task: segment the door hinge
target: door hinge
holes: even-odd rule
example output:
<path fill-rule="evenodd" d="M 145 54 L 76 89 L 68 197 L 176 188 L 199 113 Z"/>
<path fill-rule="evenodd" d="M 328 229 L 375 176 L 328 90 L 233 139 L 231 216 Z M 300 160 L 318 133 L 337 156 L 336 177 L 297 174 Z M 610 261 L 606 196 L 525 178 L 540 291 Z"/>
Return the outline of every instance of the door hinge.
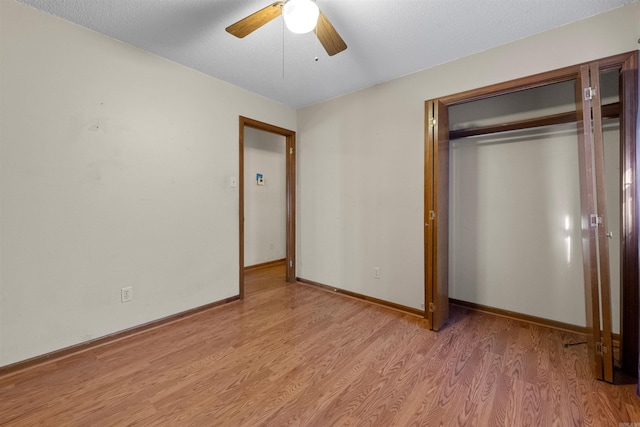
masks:
<path fill-rule="evenodd" d="M 597 88 L 595 87 L 588 87 L 584 89 L 584 100 L 586 101 L 591 100 L 595 97 L 597 96 Z"/>
<path fill-rule="evenodd" d="M 437 124 L 437 119 L 433 117 L 430 120 L 430 126 L 436 126 Z"/>
<path fill-rule="evenodd" d="M 608 348 L 601 342 L 596 342 L 595 345 L 596 349 L 596 353 L 600 355 L 604 355 L 604 354 L 608 353 Z"/>
<path fill-rule="evenodd" d="M 429 210 L 429 218 L 430 220 L 434 220 L 436 218 L 436 214 L 435 211 L 431 210 L 430 212 Z"/>
<path fill-rule="evenodd" d="M 428 304 L 429 310 L 429 312 L 434 312 L 436 311 L 436 307 L 435 303 L 431 302 Z"/>
<path fill-rule="evenodd" d="M 289 267 L 292 268 L 293 266 L 293 262 L 291 259 L 289 262 Z"/>
<path fill-rule="evenodd" d="M 603 218 L 602 217 L 597 215 L 598 214 L 590 214 L 590 223 L 591 227 L 596 227 L 600 226 L 603 222 Z"/>
<path fill-rule="evenodd" d="M 289 154 L 293 154 L 294 152 L 294 151 L 293 147 L 290 147 Z"/>

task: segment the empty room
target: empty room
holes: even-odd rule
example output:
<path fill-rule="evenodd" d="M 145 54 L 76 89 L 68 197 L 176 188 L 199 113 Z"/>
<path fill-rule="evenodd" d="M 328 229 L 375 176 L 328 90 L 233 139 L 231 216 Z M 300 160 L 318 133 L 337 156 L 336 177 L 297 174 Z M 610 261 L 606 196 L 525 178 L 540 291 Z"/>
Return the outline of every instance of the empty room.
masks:
<path fill-rule="evenodd" d="M 638 376 L 640 249 L 639 93 L 640 3 L 636 0 L 283 0 L 0 0 L 0 425 L 412 426 L 640 426 Z"/>

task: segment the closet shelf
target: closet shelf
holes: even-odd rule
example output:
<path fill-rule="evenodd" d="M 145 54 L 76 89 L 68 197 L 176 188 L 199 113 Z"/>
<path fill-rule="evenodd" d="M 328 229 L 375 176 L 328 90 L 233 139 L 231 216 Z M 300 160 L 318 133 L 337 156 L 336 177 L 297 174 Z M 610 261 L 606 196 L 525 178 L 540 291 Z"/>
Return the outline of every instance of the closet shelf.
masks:
<path fill-rule="evenodd" d="M 575 111 L 559 114 L 551 115 L 530 119 L 501 124 L 463 129 L 450 131 L 449 138 L 451 140 L 474 136 L 524 129 L 561 124 L 575 122 L 577 121 L 577 113 Z M 602 114 L 603 118 L 618 118 L 620 114 L 620 103 L 613 103 L 602 106 Z"/>

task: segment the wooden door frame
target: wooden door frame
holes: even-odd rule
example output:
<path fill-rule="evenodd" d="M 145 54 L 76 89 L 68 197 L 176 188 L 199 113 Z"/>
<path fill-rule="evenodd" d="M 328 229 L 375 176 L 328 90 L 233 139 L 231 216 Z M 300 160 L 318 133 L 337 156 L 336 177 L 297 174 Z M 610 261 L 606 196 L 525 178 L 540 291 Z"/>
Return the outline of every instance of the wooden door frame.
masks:
<path fill-rule="evenodd" d="M 286 159 L 286 282 L 291 283 L 296 282 L 296 258 L 295 254 L 296 242 L 296 185 L 295 181 L 296 175 L 296 157 L 295 153 L 296 135 L 295 131 L 290 130 L 246 117 L 240 115 L 239 120 L 239 238 L 239 297 L 244 299 L 244 197 L 244 133 L 246 127 L 284 136 L 286 141 L 286 149 L 285 153 Z"/>
<path fill-rule="evenodd" d="M 617 68 L 621 69 L 620 86 L 620 102 L 622 106 L 620 113 L 621 169 L 621 246 L 621 355 L 624 373 L 636 376 L 638 359 L 638 287 L 639 283 L 638 266 L 639 210 L 638 199 L 638 170 L 635 157 L 639 154 L 636 137 L 638 114 L 638 51 L 633 51 L 519 79 L 509 81 L 432 100 L 425 102 L 425 219 L 428 217 L 432 195 L 428 193 L 430 186 L 437 194 L 445 191 L 448 196 L 448 178 L 438 180 L 433 187 L 426 182 L 429 174 L 427 160 L 430 140 L 429 132 L 434 132 L 434 128 L 429 126 L 429 106 L 436 102 L 447 108 L 455 105 L 561 82 L 580 79 L 580 67 L 598 61 L 600 71 Z M 433 283 L 427 283 L 431 276 L 427 270 L 427 255 L 426 246 L 431 232 L 425 220 L 425 319 L 428 318 L 429 304 L 433 302 Z M 438 221 L 442 221 L 443 212 L 435 212 Z M 436 255 L 440 258 L 448 258 L 447 252 Z"/>

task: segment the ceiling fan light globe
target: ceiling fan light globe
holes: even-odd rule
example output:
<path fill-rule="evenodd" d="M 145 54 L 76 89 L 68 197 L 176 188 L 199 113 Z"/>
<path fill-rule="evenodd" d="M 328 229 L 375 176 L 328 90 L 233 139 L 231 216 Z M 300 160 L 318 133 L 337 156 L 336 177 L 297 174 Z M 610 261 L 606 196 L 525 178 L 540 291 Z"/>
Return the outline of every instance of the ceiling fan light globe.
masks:
<path fill-rule="evenodd" d="M 319 15 L 319 8 L 313 0 L 288 0 L 283 7 L 283 15 L 286 26 L 292 32 L 298 34 L 304 34 L 313 30 L 316 26 Z"/>

